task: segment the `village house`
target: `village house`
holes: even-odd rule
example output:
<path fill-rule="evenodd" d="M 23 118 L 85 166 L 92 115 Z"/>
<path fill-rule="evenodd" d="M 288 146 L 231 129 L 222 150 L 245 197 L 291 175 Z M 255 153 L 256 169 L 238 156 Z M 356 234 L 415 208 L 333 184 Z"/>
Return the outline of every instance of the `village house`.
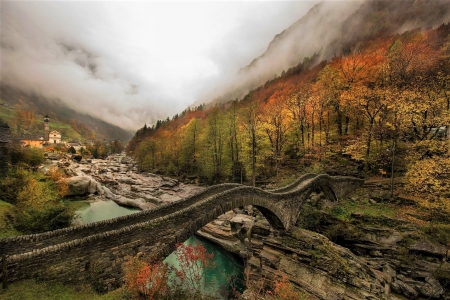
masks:
<path fill-rule="evenodd" d="M 50 132 L 49 133 L 48 144 L 60 144 L 61 142 L 61 135 L 58 131 L 54 130 Z"/>
<path fill-rule="evenodd" d="M 29 147 L 38 148 L 42 148 L 44 144 L 44 138 L 42 137 L 37 136 L 33 135 L 25 135 L 20 137 L 14 138 L 12 139 L 14 143 L 18 144 L 23 147 Z"/>
<path fill-rule="evenodd" d="M 73 147 L 76 151 L 80 151 L 82 147 L 82 144 L 80 142 L 76 141 L 71 141 L 66 144 L 67 148 Z"/>
<path fill-rule="evenodd" d="M 12 138 L 13 142 L 22 146 L 23 147 L 29 147 L 42 148 L 46 145 L 53 144 L 53 145 L 62 143 L 62 136 L 58 131 L 54 130 L 50 132 L 49 127 L 49 117 L 46 115 L 44 118 L 44 133 L 43 137 L 34 135 L 26 135 L 18 137 Z"/>

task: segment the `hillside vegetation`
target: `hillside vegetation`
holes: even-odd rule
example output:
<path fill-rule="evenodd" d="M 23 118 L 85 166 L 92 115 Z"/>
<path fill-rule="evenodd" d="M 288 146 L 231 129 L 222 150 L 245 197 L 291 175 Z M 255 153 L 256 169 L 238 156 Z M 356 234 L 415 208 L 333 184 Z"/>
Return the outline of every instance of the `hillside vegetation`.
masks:
<path fill-rule="evenodd" d="M 310 169 L 330 171 L 326 169 L 333 162 L 348 164 L 344 169 L 346 174 L 360 175 L 405 176 L 405 191 L 423 195 L 427 205 L 450 209 L 447 202 L 450 178 L 449 126 L 450 118 L 450 24 L 444 24 L 435 29 L 409 31 L 399 35 L 385 35 L 356 43 L 346 54 L 315 64 L 316 56 L 308 59 L 247 94 L 241 101 L 236 100 L 207 109 L 203 106 L 187 110 L 169 120 L 158 121 L 156 125 L 139 129 L 127 148 L 128 153 L 135 156 L 141 169 L 190 178 L 210 183 L 228 181 L 256 183 L 286 172 L 304 172 Z"/>
<path fill-rule="evenodd" d="M 46 114 L 50 117 L 50 130 L 58 130 L 62 135 L 64 140 L 84 140 L 88 139 L 95 140 L 112 140 L 127 141 L 132 137 L 130 133 L 116 126 L 107 123 L 84 114 L 79 113 L 67 107 L 60 101 L 56 99 L 50 100 L 37 94 L 32 93 L 28 93 L 0 82 L 0 118 L 4 120 L 10 127 L 13 134 L 17 135 L 26 134 L 42 134 L 44 126 L 43 119 Z"/>

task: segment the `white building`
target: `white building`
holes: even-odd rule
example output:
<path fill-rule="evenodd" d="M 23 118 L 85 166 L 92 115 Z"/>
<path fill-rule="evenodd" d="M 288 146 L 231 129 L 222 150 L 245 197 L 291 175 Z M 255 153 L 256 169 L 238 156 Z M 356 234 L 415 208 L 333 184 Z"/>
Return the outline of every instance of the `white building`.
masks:
<path fill-rule="evenodd" d="M 54 130 L 50 132 L 49 131 L 48 143 L 51 144 L 57 144 L 61 143 L 61 135 L 58 131 Z"/>

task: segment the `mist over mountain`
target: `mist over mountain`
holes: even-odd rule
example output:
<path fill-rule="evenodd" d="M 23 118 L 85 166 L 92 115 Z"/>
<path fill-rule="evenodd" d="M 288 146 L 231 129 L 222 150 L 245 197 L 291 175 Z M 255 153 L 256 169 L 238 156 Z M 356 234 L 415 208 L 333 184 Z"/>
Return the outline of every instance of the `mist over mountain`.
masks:
<path fill-rule="evenodd" d="M 27 92 L 4 83 L 0 83 L 0 99 L 10 107 L 17 107 L 18 104 L 21 109 L 33 112 L 38 122 L 42 122 L 44 114 L 50 117 L 51 122 L 58 122 L 69 125 L 85 139 L 112 140 L 127 141 L 132 137 L 132 133 L 121 128 L 91 116 L 87 114 L 81 113 L 69 107 L 62 101 L 56 98 L 48 98 L 40 94 Z M 8 116 L 2 116 L 4 121 L 8 122 Z"/>
<path fill-rule="evenodd" d="M 379 36 L 405 32 L 414 28 L 421 28 L 436 27 L 450 20 L 450 0 L 404 0 L 400 1 L 378 0 L 356 0 L 352 1 L 327 1 L 317 4 L 306 14 L 285 30 L 275 36 L 268 46 L 266 51 L 240 70 L 236 75 L 229 78 L 217 86 L 197 103 L 208 102 L 213 99 L 213 103 L 224 102 L 238 98 L 242 98 L 249 91 L 280 75 L 282 72 L 303 62 L 305 58 L 315 57 L 312 64 L 343 54 L 352 52 L 357 48 L 359 42 Z"/>

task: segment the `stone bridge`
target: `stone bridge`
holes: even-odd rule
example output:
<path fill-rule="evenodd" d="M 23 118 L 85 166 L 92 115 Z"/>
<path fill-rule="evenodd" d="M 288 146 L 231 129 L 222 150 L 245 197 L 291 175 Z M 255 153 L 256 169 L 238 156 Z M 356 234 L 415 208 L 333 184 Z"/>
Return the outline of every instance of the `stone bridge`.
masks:
<path fill-rule="evenodd" d="M 37 234 L 0 239 L 0 247 L 3 269 L 1 277 L 9 282 L 33 278 L 37 280 L 58 280 L 66 283 L 89 282 L 99 289 L 105 291 L 123 285 L 123 266 L 129 256 L 134 256 L 140 252 L 164 258 L 173 251 L 176 243 L 184 242 L 198 230 L 222 214 L 234 208 L 251 205 L 257 208 L 267 219 L 273 228 L 283 231 L 295 224 L 303 204 L 312 192 L 322 191 L 330 199 L 335 201 L 363 183 L 362 179 L 351 177 L 306 174 L 288 186 L 278 189 L 266 191 L 258 188 L 234 184 L 221 184 L 212 186 L 193 196 L 150 210 L 108 220 Z"/>

